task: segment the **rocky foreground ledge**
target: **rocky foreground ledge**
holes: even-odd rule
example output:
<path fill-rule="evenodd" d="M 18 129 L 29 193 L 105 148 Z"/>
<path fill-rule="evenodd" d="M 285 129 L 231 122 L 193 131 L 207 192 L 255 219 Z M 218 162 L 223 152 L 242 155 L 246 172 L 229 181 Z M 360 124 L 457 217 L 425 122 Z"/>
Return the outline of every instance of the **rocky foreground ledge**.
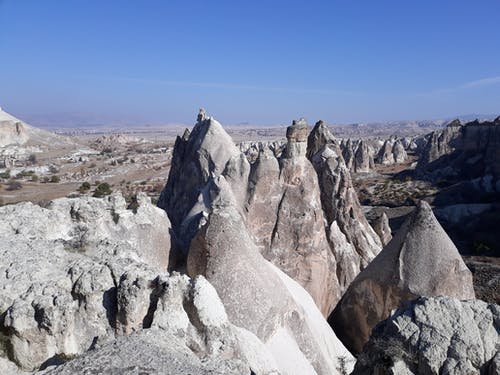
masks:
<path fill-rule="evenodd" d="M 136 206 L 128 206 L 120 193 L 102 199 L 86 197 L 55 200 L 44 208 L 27 202 L 0 208 L 0 373 L 12 374 L 38 371 L 45 374 L 296 374 L 460 374 L 498 374 L 500 308 L 474 299 L 471 274 L 427 205 L 423 202 L 391 241 L 383 217 L 375 232 L 364 217 L 338 143 L 322 121 L 311 130 L 302 118 L 287 129 L 287 144 L 279 148 L 262 145 L 257 156 L 248 161 L 219 123 L 202 111 L 194 128 L 177 139 L 169 178 L 157 208 L 144 196 L 138 197 Z M 359 353 L 357 362 L 344 345 Z M 327 321 L 327 317 L 342 339 L 341 343 Z"/>

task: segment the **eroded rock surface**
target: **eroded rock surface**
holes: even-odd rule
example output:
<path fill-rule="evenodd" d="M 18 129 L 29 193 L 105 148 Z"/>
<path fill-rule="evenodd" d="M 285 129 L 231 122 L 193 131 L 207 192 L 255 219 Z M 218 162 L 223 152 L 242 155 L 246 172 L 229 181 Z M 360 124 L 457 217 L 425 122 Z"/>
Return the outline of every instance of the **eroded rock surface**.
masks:
<path fill-rule="evenodd" d="M 409 217 L 391 241 L 365 270 L 361 272 L 351 284 L 329 319 L 336 332 L 347 347 L 356 352 L 360 352 L 367 341 L 374 326 L 389 316 L 391 311 L 406 301 L 422 296 L 435 296 L 444 295 L 462 299 L 474 299 L 474 293 L 471 273 L 463 262 L 455 246 L 436 220 L 429 205 L 422 200 L 410 218 Z"/>
<path fill-rule="evenodd" d="M 310 295 L 298 284 L 262 257 L 247 230 L 243 218 L 234 205 L 235 200 L 224 177 L 220 177 L 214 183 L 213 189 L 218 193 L 212 205 L 212 211 L 208 217 L 206 223 L 191 243 L 187 265 L 188 273 L 192 276 L 202 274 L 214 286 L 221 298 L 231 321 L 255 334 L 273 354 L 281 373 L 300 374 L 307 373 L 330 374 L 338 373 L 340 357 L 352 360 L 349 354 L 327 326 L 325 321 Z"/>
<path fill-rule="evenodd" d="M 342 292 L 344 291 L 360 270 L 367 266 L 381 249 L 381 243 L 379 238 L 367 221 L 363 213 L 353 186 L 350 173 L 345 163 L 338 145 L 328 128 L 322 122 L 318 122 L 309 136 L 308 149 L 308 155 L 312 155 L 311 161 L 317 173 L 321 192 L 321 201 L 327 224 L 328 235 L 332 249 L 336 256 L 337 264 L 337 272 Z M 323 140 L 323 145 L 317 140 Z M 337 232 L 339 228 L 342 235 Z"/>
<path fill-rule="evenodd" d="M 168 264 L 170 241 L 168 232 L 169 222 L 164 212 L 151 204 L 147 197 L 139 195 L 137 212 L 127 209 L 127 204 L 121 195 L 114 195 L 104 199 L 91 198 L 61 199 L 53 201 L 46 209 L 28 202 L 0 207 L 0 233 L 2 240 L 0 247 L 2 262 L 0 266 L 0 314 L 4 315 L 2 324 L 8 335 L 9 357 L 24 369 L 31 370 L 58 356 L 72 356 L 83 352 L 93 345 L 95 340 L 113 335 L 115 328 L 116 289 L 120 275 L 129 268 L 141 265 L 157 270 L 166 270 Z"/>
<path fill-rule="evenodd" d="M 296 120 L 287 130 L 287 142 L 277 159 L 276 154 L 268 145 L 262 145 L 256 158 L 251 165 L 244 153 L 239 152 L 219 123 L 202 113 L 192 132 L 177 140 L 169 179 L 160 199 L 159 206 L 165 209 L 172 221 L 173 231 L 181 259 L 186 260 L 191 241 L 213 208 L 214 191 L 212 182 L 221 177 L 228 184 L 237 209 L 244 219 L 245 223 L 260 251 L 265 257 L 299 283 L 310 293 L 325 316 L 329 314 L 340 297 L 340 291 L 336 275 L 336 262 L 327 239 L 317 177 L 314 169 L 306 156 L 309 127 L 304 119 Z"/>
<path fill-rule="evenodd" d="M 390 374 L 422 374 L 429 375 L 448 374 L 452 375 L 473 374 L 498 374 L 500 314 L 500 306 L 478 300 L 462 301 L 447 297 L 435 297 L 433 298 L 421 298 L 398 310 L 389 318 L 378 325 L 359 357 L 353 375 Z"/>

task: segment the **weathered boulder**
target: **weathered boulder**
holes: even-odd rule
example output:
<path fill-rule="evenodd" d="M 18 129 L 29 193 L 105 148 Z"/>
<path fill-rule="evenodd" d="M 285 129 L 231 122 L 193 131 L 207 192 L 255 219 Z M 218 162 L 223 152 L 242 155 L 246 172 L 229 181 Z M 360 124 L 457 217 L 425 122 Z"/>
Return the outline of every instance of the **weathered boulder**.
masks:
<path fill-rule="evenodd" d="M 379 324 L 374 330 L 370 339 L 359 356 L 353 375 L 390 374 L 418 374 L 429 375 L 448 374 L 452 375 L 473 374 L 491 374 L 498 373 L 498 362 L 500 342 L 499 334 L 500 324 L 500 306 L 492 304 L 488 304 L 480 300 L 462 301 L 448 297 L 435 297 L 431 298 L 421 298 L 396 311 L 393 315 Z"/>
<path fill-rule="evenodd" d="M 406 301 L 422 296 L 435 296 L 444 295 L 462 299 L 471 299 L 475 297 L 472 282 L 472 276 L 454 245 L 435 218 L 429 205 L 422 200 L 416 209 L 381 253 L 353 281 L 330 317 L 329 321 L 345 345 L 353 351 L 359 353 L 369 337 L 372 329 L 376 324 L 390 315 L 391 310 L 396 308 Z"/>
<path fill-rule="evenodd" d="M 278 374 L 276 366 L 270 353 L 260 341 L 249 332 L 233 325 L 229 321 L 223 305 L 213 287 L 201 276 L 191 280 L 187 276 L 162 274 L 157 276 L 149 271 L 135 270 L 131 273 L 124 274 L 118 287 L 119 305 L 131 307 L 137 302 L 140 306 L 150 306 L 139 314 L 137 309 L 122 311 L 121 317 L 132 323 L 137 316 L 149 321 L 147 329 L 140 329 L 128 336 L 122 336 L 101 345 L 84 355 L 61 366 L 47 369 L 47 374 L 102 373 L 123 374 L 135 374 L 139 372 L 171 374 L 187 373 L 206 374 Z"/>

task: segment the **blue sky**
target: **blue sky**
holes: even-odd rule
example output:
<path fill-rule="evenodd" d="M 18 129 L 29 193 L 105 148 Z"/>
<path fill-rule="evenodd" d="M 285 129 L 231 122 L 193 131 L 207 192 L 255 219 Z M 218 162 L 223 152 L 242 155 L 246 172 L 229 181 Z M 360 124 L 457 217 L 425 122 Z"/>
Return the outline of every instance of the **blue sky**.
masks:
<path fill-rule="evenodd" d="M 500 0 L 338 1 L 277 1 L 77 0 L 0 0 L 0 106 L 20 117 L 36 119 L 69 117 L 135 123 L 193 123 L 198 108 L 202 106 L 223 123 L 234 124 L 242 122 L 261 124 L 289 123 L 291 119 L 304 116 L 311 122 L 321 118 L 331 123 L 409 119 L 430 119 L 472 113 L 500 113 Z"/>

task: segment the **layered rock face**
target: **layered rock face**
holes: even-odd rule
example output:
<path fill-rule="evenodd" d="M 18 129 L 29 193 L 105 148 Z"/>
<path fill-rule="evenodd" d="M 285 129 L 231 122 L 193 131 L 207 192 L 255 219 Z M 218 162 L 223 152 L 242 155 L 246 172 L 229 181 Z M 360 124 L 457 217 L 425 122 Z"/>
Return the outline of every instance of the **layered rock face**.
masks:
<path fill-rule="evenodd" d="M 318 122 L 309 136 L 308 147 L 308 154 L 317 173 L 321 192 L 321 201 L 327 223 L 328 237 L 338 263 L 337 272 L 342 293 L 358 273 L 378 254 L 382 246 L 379 238 L 367 221 L 363 213 L 347 167 L 344 162 L 340 149 L 328 128 L 324 123 Z"/>
<path fill-rule="evenodd" d="M 479 300 L 463 301 L 447 297 L 436 297 L 432 298 L 421 298 L 398 310 L 389 318 L 378 325 L 374 330 L 372 336 L 359 356 L 353 374 L 358 375 L 387 374 L 422 374 L 429 375 L 448 374 L 452 375 L 473 374 L 498 374 L 500 338 L 498 332 L 500 328 L 500 307 Z"/>
<path fill-rule="evenodd" d="M 390 315 L 390 311 L 396 308 L 406 301 L 422 296 L 434 296 L 445 295 L 460 299 L 471 299 L 475 298 L 472 282 L 472 275 L 463 262 L 456 248 L 435 218 L 429 205 L 422 200 L 412 215 L 403 225 L 396 235 L 375 259 L 356 278 L 349 287 L 329 319 L 336 332 L 347 347 L 359 353 L 369 338 L 371 330 L 376 324 Z"/>

